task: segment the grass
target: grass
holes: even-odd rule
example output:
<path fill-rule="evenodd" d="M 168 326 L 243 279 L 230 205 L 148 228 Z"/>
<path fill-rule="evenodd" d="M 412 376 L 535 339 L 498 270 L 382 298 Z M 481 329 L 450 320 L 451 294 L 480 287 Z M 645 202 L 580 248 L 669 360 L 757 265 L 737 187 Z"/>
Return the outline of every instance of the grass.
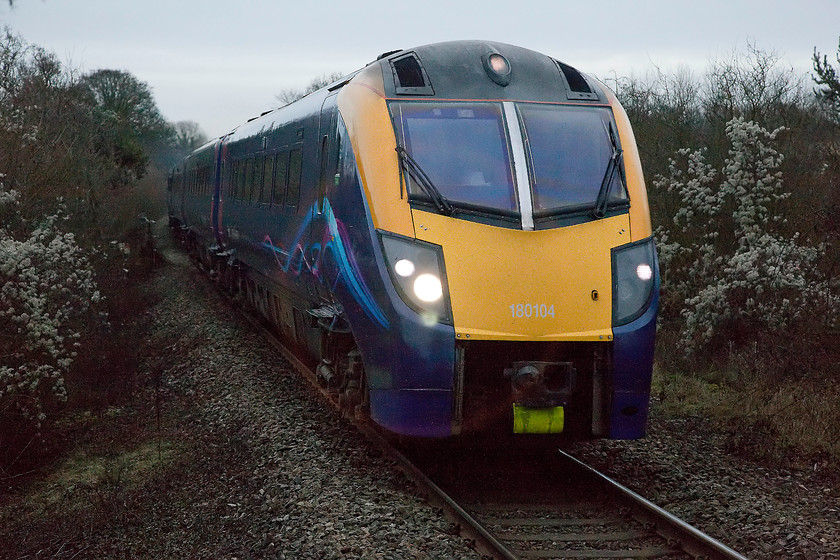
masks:
<path fill-rule="evenodd" d="M 148 477 L 168 467 L 177 455 L 177 448 L 169 441 L 140 441 L 136 447 L 117 452 L 104 454 L 91 452 L 83 449 L 77 450 L 46 477 L 28 497 L 29 506 L 42 513 L 53 510 L 60 504 L 68 504 L 68 494 L 76 492 L 81 493 L 86 499 L 80 500 L 101 509 L 111 509 L 120 502 L 120 497 L 126 492 L 143 486 Z"/>
<path fill-rule="evenodd" d="M 835 375 L 772 376 L 734 370 L 730 368 L 687 373 L 671 367 L 656 366 L 652 390 L 658 410 L 666 416 L 700 416 L 710 418 L 727 433 L 728 448 L 734 453 L 755 460 L 797 468 L 836 468 L 840 463 L 840 392 Z"/>

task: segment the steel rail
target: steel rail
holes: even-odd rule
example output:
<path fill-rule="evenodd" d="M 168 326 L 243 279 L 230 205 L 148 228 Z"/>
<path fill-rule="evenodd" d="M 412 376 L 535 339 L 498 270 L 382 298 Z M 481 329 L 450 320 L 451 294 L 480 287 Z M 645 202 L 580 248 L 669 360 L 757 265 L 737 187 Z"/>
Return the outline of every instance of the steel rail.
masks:
<path fill-rule="evenodd" d="M 571 455 L 562 450 L 557 450 L 563 457 L 591 476 L 597 479 L 644 512 L 645 521 L 653 523 L 662 531 L 663 536 L 678 541 L 685 551 L 695 556 L 712 559 L 731 560 L 748 560 L 744 556 L 665 510 Z"/>
<path fill-rule="evenodd" d="M 496 536 L 459 504 L 431 479 L 405 455 L 396 448 L 375 429 L 366 422 L 356 422 L 359 428 L 381 451 L 399 462 L 401 467 L 408 477 L 416 483 L 419 487 L 424 488 L 429 492 L 431 501 L 444 508 L 451 517 L 461 523 L 467 534 L 461 535 L 473 540 L 476 545 L 476 549 L 483 554 L 506 560 L 521 560 L 518 556 L 499 540 Z"/>

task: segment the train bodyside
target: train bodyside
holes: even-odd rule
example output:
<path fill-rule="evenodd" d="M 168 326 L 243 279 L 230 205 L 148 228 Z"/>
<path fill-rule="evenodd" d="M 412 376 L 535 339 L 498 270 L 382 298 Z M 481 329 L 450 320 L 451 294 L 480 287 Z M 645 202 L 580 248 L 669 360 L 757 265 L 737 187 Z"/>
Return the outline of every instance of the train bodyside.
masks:
<path fill-rule="evenodd" d="M 643 179 L 629 121 L 612 94 L 597 82 L 542 54 L 498 43 L 459 42 L 426 46 L 385 56 L 350 78 L 246 124 L 212 146 L 218 173 L 213 196 L 188 202 L 205 207 L 219 276 L 232 288 L 243 290 L 255 307 L 318 362 L 324 381 L 335 383 L 351 405 L 364 398 L 372 419 L 395 433 L 433 437 L 492 430 L 543 433 L 567 432 L 580 437 L 636 438 L 644 434 L 650 385 L 658 279 Z M 212 152 L 207 145 L 195 160 Z"/>
<path fill-rule="evenodd" d="M 195 248 L 199 250 L 216 246 L 216 229 L 218 221 L 217 213 L 220 181 L 221 177 L 220 156 L 221 139 L 214 139 L 199 147 L 186 158 L 183 163 L 172 171 L 167 181 L 167 197 L 170 224 L 179 226 L 190 232 L 190 236 L 197 244 Z"/>

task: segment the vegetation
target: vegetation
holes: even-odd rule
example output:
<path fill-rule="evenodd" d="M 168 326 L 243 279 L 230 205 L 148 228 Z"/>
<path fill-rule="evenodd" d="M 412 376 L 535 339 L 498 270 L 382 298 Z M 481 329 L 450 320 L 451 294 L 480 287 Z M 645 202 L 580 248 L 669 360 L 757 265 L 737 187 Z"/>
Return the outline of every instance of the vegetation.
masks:
<path fill-rule="evenodd" d="M 165 213 L 162 188 L 165 170 L 204 138 L 195 123 L 168 124 L 159 113 L 148 86 L 125 71 L 99 70 L 80 76 L 72 69 L 64 68 L 53 54 L 26 42 L 7 28 L 0 33 L 0 287 L 0 476 L 23 469 L 59 441 L 52 435 L 55 422 L 77 407 L 108 406 L 129 397 L 137 384 L 137 364 L 132 359 L 137 344 L 129 341 L 126 327 L 145 305 L 132 290 L 131 277 L 147 269 L 152 261 L 145 252 L 143 214 L 155 219 Z"/>
<path fill-rule="evenodd" d="M 823 88 L 811 92 L 793 70 L 782 68 L 776 54 L 748 45 L 748 51 L 714 63 L 702 80 L 683 70 L 671 76 L 658 72 L 646 81 L 630 78 L 617 83 L 618 94 L 633 121 L 646 173 L 663 278 L 658 353 L 658 391 L 666 409 L 725 418 L 737 447 L 777 458 L 827 453 L 840 458 L 840 414 L 834 403 L 838 356 L 835 345 L 839 307 L 837 274 L 839 225 L 836 201 L 840 179 L 840 114 L 834 69 L 814 52 L 814 81 Z"/>
<path fill-rule="evenodd" d="M 344 75 L 338 72 L 322 75 L 314 79 L 303 89 L 288 88 L 282 91 L 276 96 L 277 100 L 285 105 L 293 102 L 305 96 L 306 95 L 341 79 Z"/>
<path fill-rule="evenodd" d="M 814 49 L 813 62 L 815 74 L 814 79 L 815 83 L 820 87 L 814 89 L 818 100 L 826 106 L 831 114 L 836 118 L 840 118 L 840 79 L 836 70 L 828 61 L 827 55 L 821 55 Z M 836 60 L 840 65 L 840 46 L 838 46 L 838 52 L 836 56 Z"/>

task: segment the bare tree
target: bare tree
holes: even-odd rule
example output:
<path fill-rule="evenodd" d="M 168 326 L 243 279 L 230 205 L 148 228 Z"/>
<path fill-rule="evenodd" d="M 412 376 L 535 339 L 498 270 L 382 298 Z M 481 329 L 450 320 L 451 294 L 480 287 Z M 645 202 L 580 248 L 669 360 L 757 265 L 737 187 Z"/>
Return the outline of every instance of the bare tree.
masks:
<path fill-rule="evenodd" d="M 746 53 L 733 53 L 731 57 L 713 62 L 711 70 L 707 75 L 707 80 L 704 103 L 704 110 L 708 116 L 718 119 L 722 124 L 738 116 L 770 126 L 783 124 L 785 109 L 803 104 L 802 84 L 796 71 L 792 67 L 782 68 L 780 64 L 780 56 L 775 52 L 762 50 L 753 44 L 748 42 Z"/>
<path fill-rule="evenodd" d="M 345 75 L 339 72 L 334 72 L 329 74 L 324 74 L 312 80 L 307 87 L 302 90 L 293 88 L 288 88 L 281 91 L 275 98 L 285 105 L 293 102 L 301 98 L 310 93 L 337 81 Z"/>
<path fill-rule="evenodd" d="M 183 121 L 179 121 L 174 124 L 175 136 L 174 140 L 176 148 L 182 157 L 188 154 L 208 141 L 208 137 L 196 122 L 188 120 Z"/>

